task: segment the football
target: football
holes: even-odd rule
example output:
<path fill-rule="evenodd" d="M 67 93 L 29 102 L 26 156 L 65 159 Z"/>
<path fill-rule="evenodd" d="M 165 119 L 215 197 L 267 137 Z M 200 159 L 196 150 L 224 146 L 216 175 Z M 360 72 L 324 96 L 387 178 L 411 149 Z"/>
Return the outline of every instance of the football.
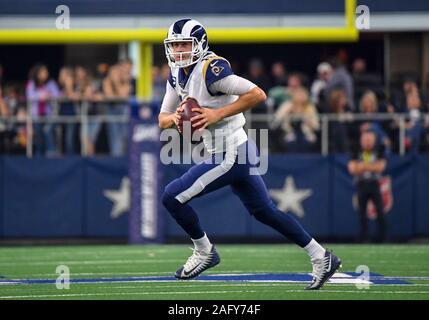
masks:
<path fill-rule="evenodd" d="M 188 122 L 190 123 L 188 124 L 191 128 L 191 135 L 197 130 L 201 128 L 203 126 L 193 127 L 192 128 L 192 124 L 190 121 L 191 118 L 199 114 L 200 113 L 192 111 L 193 108 L 201 108 L 201 107 L 196 99 L 192 98 L 187 98 L 187 99 L 183 101 L 181 105 L 184 109 L 181 117 L 181 121 L 179 123 L 179 130 L 183 135 L 184 129 L 184 125 L 187 121 Z"/>

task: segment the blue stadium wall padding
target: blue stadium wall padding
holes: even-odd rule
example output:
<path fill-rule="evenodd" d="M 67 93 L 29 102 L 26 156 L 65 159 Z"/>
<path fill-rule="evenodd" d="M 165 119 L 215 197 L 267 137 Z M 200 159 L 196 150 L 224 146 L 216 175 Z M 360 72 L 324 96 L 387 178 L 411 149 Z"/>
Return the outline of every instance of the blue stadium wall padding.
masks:
<path fill-rule="evenodd" d="M 3 202 L 4 206 L 3 227 L 5 237 L 17 237 L 21 236 L 32 237 L 80 236 L 82 232 L 82 210 L 83 206 L 82 199 L 82 161 L 78 159 L 47 159 L 37 158 L 30 160 L 23 157 L 5 157 L 3 162 L 4 166 L 4 183 Z"/>
<path fill-rule="evenodd" d="M 402 157 L 394 156 L 389 159 L 385 176 L 386 175 L 391 177 L 392 185 L 393 206 L 391 210 L 386 214 L 388 226 L 389 234 L 393 236 L 404 237 L 409 237 L 413 234 L 414 222 L 414 217 L 415 213 L 414 208 L 415 198 L 414 181 L 415 175 L 414 170 L 416 162 L 415 158 L 411 156 Z"/>
<path fill-rule="evenodd" d="M 126 211 L 116 217 L 112 217 L 114 202 L 103 194 L 108 190 L 119 191 L 122 181 L 128 175 L 127 160 L 123 158 L 116 158 L 84 159 L 79 157 L 73 158 L 49 159 L 38 158 L 30 159 L 23 157 L 4 157 L 0 159 L 1 197 L 1 211 L 2 237 L 126 237 L 128 233 L 128 212 Z"/>
<path fill-rule="evenodd" d="M 114 203 L 104 194 L 110 190 L 116 191 L 120 189 L 123 179 L 127 179 L 128 174 L 127 167 L 127 160 L 124 158 L 94 158 L 85 160 L 84 171 L 84 185 L 85 191 L 83 194 L 85 207 L 84 208 L 84 235 L 88 237 L 90 236 L 103 237 L 126 237 L 128 228 L 128 212 L 121 212 L 116 215 L 112 215 Z"/>
<path fill-rule="evenodd" d="M 4 156 L 0 158 L 0 237 L 128 237 L 128 214 L 126 210 L 116 217 L 111 217 L 115 204 L 105 193 L 109 191 L 120 192 L 120 188 L 128 173 L 128 160 L 124 158 L 71 158 L 51 159 Z M 353 181 L 347 171 L 348 156 L 288 155 L 271 155 L 268 171 L 263 177 L 269 189 L 283 190 L 288 179 L 292 179 L 295 192 L 310 192 L 301 202 L 303 217 L 288 209 L 288 214 L 294 214 L 310 233 L 318 237 L 351 238 L 359 233 L 358 215 L 352 201 L 355 191 Z M 391 191 L 388 195 L 393 205 L 386 214 L 389 234 L 393 237 L 429 236 L 429 208 L 427 204 L 429 185 L 429 155 L 394 157 L 389 158 L 387 171 L 383 175 L 391 179 Z M 198 213 L 205 230 L 212 235 L 232 237 L 282 237 L 273 230 L 261 224 L 249 215 L 237 197 L 227 187 L 194 200 L 190 203 Z M 184 173 L 190 167 L 185 165 L 167 165 L 162 167 L 163 173 L 162 186 Z M 166 237 L 185 237 L 184 233 L 161 205 L 160 214 L 165 215 Z M 376 226 L 375 221 L 370 222 L 373 233 Z"/>
<path fill-rule="evenodd" d="M 3 222 L 4 215 L 3 214 L 4 201 L 2 201 L 4 198 L 3 193 L 4 195 L 4 188 L 3 184 L 4 184 L 3 172 L 4 164 L 3 166 L 3 161 L 4 161 L 2 157 L 0 157 L 0 238 L 3 237 L 4 233 Z"/>
<path fill-rule="evenodd" d="M 283 155 L 274 155 L 269 157 L 269 165 L 267 173 L 263 177 L 269 191 L 270 190 L 282 190 L 286 185 L 288 177 L 293 183 L 298 192 L 312 192 L 299 203 L 302 205 L 302 216 L 297 212 L 292 212 L 288 211 L 287 214 L 293 214 L 303 225 L 310 233 L 326 237 L 329 233 L 329 189 L 326 183 L 329 179 L 329 163 L 328 158 L 320 156 L 290 155 L 286 157 Z M 257 236 L 269 236 L 278 235 L 272 229 L 262 224 L 254 219 L 252 219 L 251 228 L 251 234 Z M 272 199 L 279 205 L 278 200 Z"/>
<path fill-rule="evenodd" d="M 359 222 L 357 213 L 353 205 L 352 198 L 355 191 L 352 179 L 348 173 L 347 164 L 350 157 L 343 155 L 329 157 L 332 168 L 331 173 L 331 186 L 330 205 L 331 214 L 330 229 L 330 234 L 340 237 L 355 237 L 359 232 L 358 223 Z"/>
<path fill-rule="evenodd" d="M 426 155 L 417 157 L 416 162 L 417 162 L 416 166 L 415 193 L 416 198 L 414 203 L 415 207 L 416 214 L 415 225 L 415 233 L 420 236 L 429 235 L 429 155 Z"/>

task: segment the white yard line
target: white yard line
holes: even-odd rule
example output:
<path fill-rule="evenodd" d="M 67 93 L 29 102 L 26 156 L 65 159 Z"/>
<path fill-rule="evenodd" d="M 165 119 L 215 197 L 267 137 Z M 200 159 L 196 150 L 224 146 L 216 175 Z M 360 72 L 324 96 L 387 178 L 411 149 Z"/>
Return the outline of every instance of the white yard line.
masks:
<path fill-rule="evenodd" d="M 112 275 L 118 277 L 121 275 L 158 275 L 162 276 L 165 275 L 169 275 L 173 276 L 175 272 L 169 271 L 160 271 L 156 272 L 72 272 L 73 277 L 77 275 L 79 276 L 83 275 L 87 276 L 108 275 Z M 26 279 L 31 278 L 35 276 L 39 277 L 42 276 L 47 276 L 58 277 L 58 274 L 54 273 L 29 273 L 31 274 L 18 275 L 22 280 L 24 275 Z M 278 273 L 281 271 L 265 271 L 256 270 L 252 271 L 249 271 L 249 273 Z M 244 270 L 228 270 L 226 271 L 221 271 L 224 273 L 240 273 Z M 206 275 L 213 275 L 216 273 L 210 273 L 210 270 Z M 290 272 L 293 273 L 301 273 L 299 272 Z"/>
<path fill-rule="evenodd" d="M 148 259 L 128 260 L 96 260 L 90 261 L 86 260 L 80 261 L 67 260 L 45 261 L 34 261 L 28 260 L 30 261 L 8 262 L 0 262 L 0 266 L 16 266 L 24 264 L 31 265 L 54 265 L 58 264 L 75 265 L 86 265 L 109 264 L 113 264 L 136 263 L 153 263 L 176 262 L 183 262 L 183 259 L 158 259 L 146 258 Z"/>
<path fill-rule="evenodd" d="M 239 283 L 223 284 L 219 284 L 203 282 L 197 284 L 197 282 L 193 282 L 193 284 L 186 285 L 184 288 L 199 287 L 203 286 L 206 287 L 262 287 L 273 287 L 278 286 L 283 287 L 295 285 L 302 286 L 305 282 L 298 283 L 300 282 L 268 283 Z M 97 286 L 97 288 L 112 289 L 132 289 L 155 288 L 178 288 L 184 282 L 177 282 L 177 285 L 153 285 L 141 286 L 132 286 L 134 285 L 126 286 Z M 341 284 L 329 283 L 328 286 L 330 287 L 334 286 L 336 287 L 353 286 L 353 284 Z M 380 285 L 371 284 L 370 287 L 377 286 L 402 287 L 405 285 Z M 429 284 L 425 284 L 421 285 L 417 284 L 406 285 L 408 287 L 417 286 L 415 287 L 423 286 L 421 287 L 429 286 Z M 170 284 L 175 282 L 165 282 Z M 429 290 L 425 292 L 429 294 Z M 371 291 L 371 289 L 368 290 Z"/>
<path fill-rule="evenodd" d="M 38 298 L 61 297 L 74 297 L 95 296 L 104 296 L 127 295 L 152 295 L 157 294 L 164 295 L 181 294 L 179 295 L 186 294 L 206 294 L 210 293 L 215 294 L 232 293 L 230 292 L 241 293 L 245 293 L 250 292 L 248 293 L 259 292 L 257 291 L 245 291 L 239 290 L 241 291 L 190 291 L 158 292 L 143 292 L 139 293 L 133 292 L 104 293 L 92 293 L 70 294 L 55 294 L 51 295 L 47 294 L 43 295 L 34 295 L 12 296 L 0 296 L 0 299 L 6 299 L 29 298 Z"/>

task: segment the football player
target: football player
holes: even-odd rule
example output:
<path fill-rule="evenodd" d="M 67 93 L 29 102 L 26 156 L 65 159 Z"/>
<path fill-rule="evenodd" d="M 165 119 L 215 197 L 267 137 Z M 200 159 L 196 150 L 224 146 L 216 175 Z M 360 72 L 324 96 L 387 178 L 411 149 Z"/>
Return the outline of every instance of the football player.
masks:
<path fill-rule="evenodd" d="M 180 279 L 192 279 L 220 262 L 220 256 L 201 226 L 197 215 L 189 203 L 192 199 L 229 185 L 233 193 L 238 196 L 251 215 L 261 222 L 273 228 L 305 250 L 310 257 L 313 267 L 313 279 L 306 289 L 319 289 L 335 272 L 341 266 L 341 260 L 323 247 L 305 231 L 298 221 L 290 215 L 279 210 L 270 198 L 265 184 L 260 175 L 251 174 L 250 170 L 258 156 L 257 146 L 248 138 L 243 128 L 245 121 L 244 112 L 266 100 L 265 92 L 248 80 L 234 74 L 228 61 L 209 50 L 207 34 L 205 28 L 198 21 L 191 19 L 182 19 L 172 24 L 164 41 L 165 52 L 171 71 L 166 86 L 166 92 L 159 115 L 159 126 L 163 129 L 178 126 L 183 110 L 181 103 L 188 97 L 194 97 L 202 108 L 193 108 L 199 114 L 191 119 L 193 127 L 203 126 L 203 143 L 212 157 L 205 161 L 195 165 L 186 173 L 167 185 L 162 196 L 162 202 L 172 216 L 190 237 L 194 245 L 193 254 L 187 259 L 186 263 L 177 270 L 175 276 Z M 238 161 L 244 153 L 246 161 Z"/>

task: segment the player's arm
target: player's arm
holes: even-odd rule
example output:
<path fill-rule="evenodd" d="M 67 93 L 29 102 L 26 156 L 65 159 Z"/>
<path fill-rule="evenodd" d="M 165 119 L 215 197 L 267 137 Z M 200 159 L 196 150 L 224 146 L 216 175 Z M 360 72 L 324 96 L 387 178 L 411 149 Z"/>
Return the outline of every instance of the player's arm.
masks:
<path fill-rule="evenodd" d="M 386 160 L 382 159 L 378 160 L 373 163 L 364 163 L 363 161 L 351 160 L 348 164 L 348 169 L 351 175 L 360 175 L 366 172 L 381 173 L 385 170 L 386 166 Z"/>
<path fill-rule="evenodd" d="M 347 165 L 349 173 L 353 176 L 358 176 L 364 173 L 363 168 L 363 162 L 359 160 L 357 149 L 352 152 L 351 159 Z"/>
<path fill-rule="evenodd" d="M 381 173 L 385 170 L 386 166 L 386 160 L 382 159 L 381 159 L 371 163 L 363 163 L 363 170 L 365 171 L 377 173 Z"/>
<path fill-rule="evenodd" d="M 165 112 L 160 112 L 159 116 L 158 117 L 159 123 L 159 127 L 162 129 L 164 129 L 172 127 L 175 125 L 177 126 L 179 121 L 180 121 L 180 116 L 178 113 L 178 112 L 171 113 Z"/>
<path fill-rule="evenodd" d="M 360 161 L 354 160 L 350 160 L 348 163 L 348 170 L 351 175 L 355 176 L 360 175 L 363 173 L 362 168 L 362 164 Z"/>
<path fill-rule="evenodd" d="M 1 87 L 0 90 L 0 116 L 6 116 L 10 115 L 9 109 L 8 106 L 3 99 L 2 96 Z"/>
<path fill-rule="evenodd" d="M 193 127 L 201 125 L 203 129 L 212 124 L 220 121 L 225 118 L 244 112 L 258 105 L 266 100 L 266 95 L 264 91 L 248 80 L 232 74 L 214 83 L 210 86 L 210 90 L 212 91 L 224 93 L 230 95 L 238 95 L 239 97 L 236 101 L 221 108 L 217 109 L 209 109 L 207 108 L 197 109 L 192 110 L 198 112 L 201 114 L 190 119 L 192 122 L 196 121 Z"/>
<path fill-rule="evenodd" d="M 180 120 L 180 114 L 182 110 L 179 106 L 180 100 L 177 94 L 172 86 L 167 81 L 166 88 L 166 93 L 163 100 L 159 116 L 158 115 L 159 127 L 162 129 L 173 127 L 175 125 L 177 125 Z"/>
<path fill-rule="evenodd" d="M 251 89 L 247 92 L 239 96 L 239 97 L 236 101 L 221 108 L 217 109 L 221 118 L 222 119 L 239 113 L 244 112 L 264 102 L 267 98 L 265 92 L 257 86 Z"/>

